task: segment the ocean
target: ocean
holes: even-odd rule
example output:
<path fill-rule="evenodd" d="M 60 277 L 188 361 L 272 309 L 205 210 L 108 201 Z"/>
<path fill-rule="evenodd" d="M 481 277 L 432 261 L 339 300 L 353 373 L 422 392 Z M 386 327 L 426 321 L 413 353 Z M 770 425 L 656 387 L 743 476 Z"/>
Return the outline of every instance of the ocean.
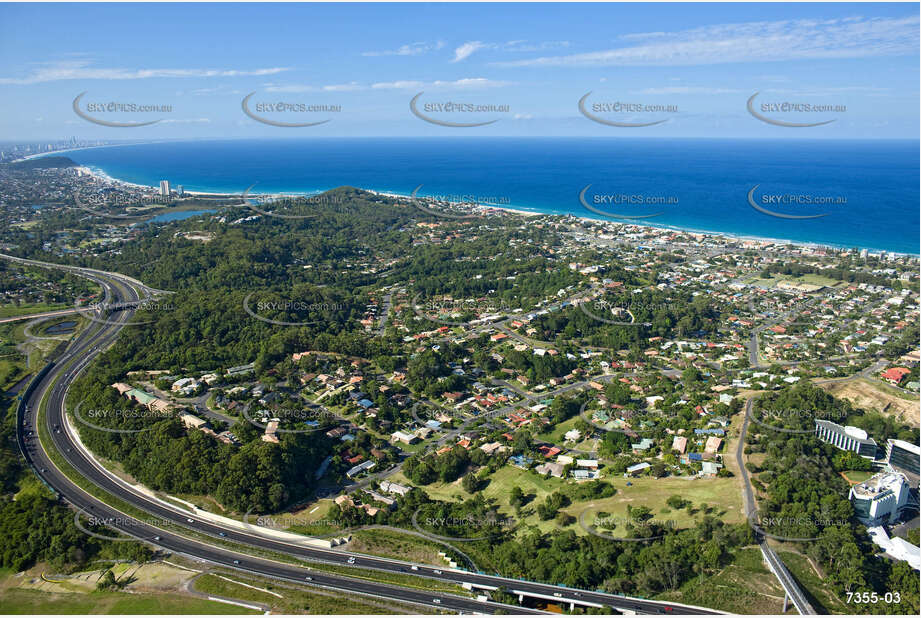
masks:
<path fill-rule="evenodd" d="M 475 199 L 483 203 L 541 213 L 566 214 L 600 219 L 611 213 L 611 220 L 733 235 L 768 238 L 849 248 L 855 247 L 919 255 L 919 144 L 918 140 L 758 140 L 597 138 L 457 138 L 372 139 L 368 138 L 280 139 L 167 142 L 85 149 L 67 153 L 74 161 L 127 182 L 156 186 L 164 178 L 188 191 L 241 193 L 256 182 L 251 192 L 312 194 L 345 185 L 404 195 L 438 196 L 454 201 Z"/>

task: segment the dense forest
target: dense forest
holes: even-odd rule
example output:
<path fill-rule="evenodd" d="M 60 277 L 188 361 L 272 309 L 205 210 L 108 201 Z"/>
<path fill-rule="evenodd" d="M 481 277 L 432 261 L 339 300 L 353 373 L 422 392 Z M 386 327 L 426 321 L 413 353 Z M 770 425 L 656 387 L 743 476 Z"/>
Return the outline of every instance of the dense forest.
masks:
<path fill-rule="evenodd" d="M 46 562 L 52 569 L 75 570 L 96 560 L 127 559 L 142 561 L 150 560 L 152 553 L 146 546 L 132 542 L 111 542 L 88 536 L 77 529 L 74 522 L 74 513 L 47 490 L 26 466 L 20 455 L 16 444 L 15 423 L 15 404 L 0 390 L 0 408 L 4 411 L 0 425 L 0 527 L 0 567 L 18 572 L 30 568 L 40 562 Z M 101 535 L 115 535 L 111 530 L 99 529 Z M 89 522 L 84 522 L 84 527 L 91 528 Z"/>

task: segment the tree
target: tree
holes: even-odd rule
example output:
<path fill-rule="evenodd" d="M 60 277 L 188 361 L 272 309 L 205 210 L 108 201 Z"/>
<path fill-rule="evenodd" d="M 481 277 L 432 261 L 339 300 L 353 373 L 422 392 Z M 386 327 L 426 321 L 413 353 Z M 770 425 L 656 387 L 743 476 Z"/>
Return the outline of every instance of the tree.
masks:
<path fill-rule="evenodd" d="M 480 482 L 473 473 L 469 473 L 463 477 L 462 484 L 463 489 L 471 494 L 476 492 L 479 488 Z"/>

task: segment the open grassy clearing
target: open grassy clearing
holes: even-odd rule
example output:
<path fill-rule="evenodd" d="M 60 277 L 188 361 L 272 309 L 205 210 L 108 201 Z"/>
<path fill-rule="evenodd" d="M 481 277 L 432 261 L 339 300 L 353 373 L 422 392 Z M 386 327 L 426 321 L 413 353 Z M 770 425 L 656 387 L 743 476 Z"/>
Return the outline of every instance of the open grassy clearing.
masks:
<path fill-rule="evenodd" d="M 690 581 L 676 591 L 661 594 L 655 597 L 659 600 L 667 600 L 712 608 L 739 614 L 781 614 L 784 591 L 779 583 L 763 563 L 761 552 L 757 547 L 749 547 L 736 552 L 733 563 L 725 567 L 718 573 L 711 576 Z M 797 614 L 792 606 L 786 614 Z"/>

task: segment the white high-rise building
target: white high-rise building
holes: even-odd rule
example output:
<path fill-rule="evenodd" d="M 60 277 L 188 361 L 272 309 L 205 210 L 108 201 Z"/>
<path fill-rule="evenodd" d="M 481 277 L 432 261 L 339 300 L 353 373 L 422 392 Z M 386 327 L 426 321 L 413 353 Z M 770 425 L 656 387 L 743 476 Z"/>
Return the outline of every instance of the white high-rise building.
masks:
<path fill-rule="evenodd" d="M 854 452 L 861 456 L 872 460 L 877 456 L 877 444 L 865 431 L 856 427 L 839 425 L 830 421 L 822 420 L 815 420 L 815 434 L 817 438 L 840 449 Z"/>
<path fill-rule="evenodd" d="M 161 197 L 170 197 L 170 186 L 168 180 L 160 180 L 160 193 Z"/>
<path fill-rule="evenodd" d="M 866 481 L 851 487 L 849 495 L 857 519 L 868 526 L 875 526 L 897 522 L 901 510 L 908 504 L 910 489 L 908 481 L 904 474 L 897 472 L 884 472 L 875 475 Z"/>

